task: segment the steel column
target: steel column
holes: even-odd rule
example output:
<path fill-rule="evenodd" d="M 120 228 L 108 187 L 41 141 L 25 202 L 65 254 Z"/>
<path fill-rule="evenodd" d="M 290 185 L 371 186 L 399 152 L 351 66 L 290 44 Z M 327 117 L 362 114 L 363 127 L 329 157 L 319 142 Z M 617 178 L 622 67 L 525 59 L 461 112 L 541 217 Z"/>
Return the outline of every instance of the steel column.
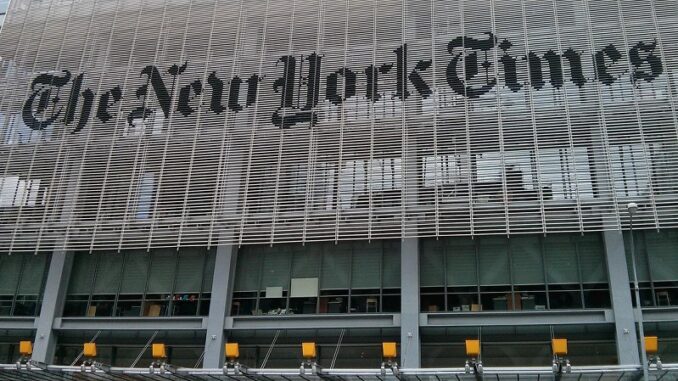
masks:
<path fill-rule="evenodd" d="M 618 361 L 620 365 L 640 364 L 640 360 L 638 348 L 638 338 L 636 331 L 629 278 L 623 237 L 620 231 L 604 231 L 604 238 L 606 253 L 606 257 L 612 306 L 614 315 Z"/>
<path fill-rule="evenodd" d="M 237 246 L 229 245 L 219 245 L 217 249 L 213 280 L 212 285 L 212 290 L 205 343 L 205 352 L 203 364 L 203 368 L 219 368 L 223 366 L 224 358 L 224 331 L 227 314 L 230 314 L 230 309 L 237 255 Z"/>
<path fill-rule="evenodd" d="M 400 343 L 401 359 L 401 366 L 405 368 L 420 368 L 420 346 L 419 323 L 419 265 L 418 238 L 407 238 L 402 241 L 401 248 L 401 339 Z"/>
<path fill-rule="evenodd" d="M 36 335 L 33 352 L 32 359 L 36 361 L 50 364 L 53 360 L 56 347 L 57 338 L 53 330 L 54 319 L 61 315 L 63 309 L 65 296 L 72 266 L 73 258 L 73 253 L 61 250 L 52 252 L 51 262 L 49 266 L 47 278 L 44 291 L 40 315 L 36 322 Z"/>

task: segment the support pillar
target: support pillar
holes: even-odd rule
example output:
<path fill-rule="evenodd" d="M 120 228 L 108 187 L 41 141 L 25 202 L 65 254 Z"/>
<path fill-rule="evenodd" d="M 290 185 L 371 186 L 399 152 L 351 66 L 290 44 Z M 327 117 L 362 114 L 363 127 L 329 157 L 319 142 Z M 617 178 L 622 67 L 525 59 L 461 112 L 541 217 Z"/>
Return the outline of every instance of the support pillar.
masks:
<path fill-rule="evenodd" d="M 420 303 L 419 286 L 419 246 L 418 238 L 406 238 L 402 240 L 401 249 L 401 333 L 400 348 L 401 362 L 400 366 L 403 368 L 421 368 L 420 353 L 419 312 Z"/>
<path fill-rule="evenodd" d="M 36 322 L 37 328 L 32 357 L 33 360 L 44 363 L 51 364 L 53 361 L 57 340 L 56 336 L 52 328 L 55 318 L 59 317 L 63 311 L 65 297 L 73 261 L 73 253 L 62 250 L 52 252 L 51 261 L 50 261 L 40 314 Z"/>
<path fill-rule="evenodd" d="M 203 368 L 209 368 L 211 369 L 223 367 L 224 361 L 224 349 L 225 337 L 224 330 L 226 317 L 230 313 L 230 309 L 237 255 L 237 246 L 229 244 L 221 244 L 217 248 L 210 305 L 207 327 Z"/>
<path fill-rule="evenodd" d="M 639 365 L 640 361 L 633 305 L 632 304 L 630 283 L 622 233 L 618 230 L 604 231 L 604 237 L 611 301 L 614 315 L 618 363 L 622 365 Z"/>

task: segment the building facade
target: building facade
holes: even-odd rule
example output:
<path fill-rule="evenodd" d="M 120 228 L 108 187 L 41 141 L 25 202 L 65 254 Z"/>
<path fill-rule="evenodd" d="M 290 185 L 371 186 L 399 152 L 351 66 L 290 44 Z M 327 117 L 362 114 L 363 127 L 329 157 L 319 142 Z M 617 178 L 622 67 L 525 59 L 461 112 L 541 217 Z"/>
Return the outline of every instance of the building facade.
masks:
<path fill-rule="evenodd" d="M 678 126 L 675 98 L 678 94 L 678 3 L 673 0 L 105 0 L 12 0 L 0 37 L 0 363 L 14 363 L 21 338 L 35 340 L 34 358 L 47 364 L 76 364 L 83 340 L 98 342 L 102 361 L 118 366 L 147 366 L 149 342 L 162 341 L 170 345 L 169 361 L 184 367 L 219 368 L 223 363 L 223 342 L 240 342 L 242 362 L 251 367 L 292 368 L 299 366 L 298 344 L 302 339 L 319 343 L 319 362 L 339 368 L 379 367 L 381 341 L 399 342 L 399 361 L 406 369 L 463 366 L 465 338 L 480 338 L 486 366 L 550 366 L 552 337 L 569 339 L 573 365 L 640 364 L 632 283 L 637 271 L 646 334 L 660 337 L 660 353 L 665 362 L 678 362 Z M 633 201 L 639 208 L 632 216 L 626 206 Z"/>

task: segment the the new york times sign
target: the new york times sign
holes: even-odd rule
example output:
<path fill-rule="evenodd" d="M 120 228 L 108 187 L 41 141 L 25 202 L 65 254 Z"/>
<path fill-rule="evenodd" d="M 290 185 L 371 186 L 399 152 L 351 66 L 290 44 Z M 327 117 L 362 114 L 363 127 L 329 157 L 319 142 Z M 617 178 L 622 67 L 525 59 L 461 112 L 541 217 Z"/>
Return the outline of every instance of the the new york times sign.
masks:
<path fill-rule="evenodd" d="M 70 127 L 70 133 L 79 133 L 93 117 L 105 124 L 118 116 L 119 104 L 125 95 L 138 98 L 138 107 L 120 112 L 131 126 L 135 120 L 143 119 L 157 111 L 146 107 L 146 97 L 154 97 L 166 119 L 174 109 L 183 117 L 188 117 L 197 112 L 200 98 L 208 108 L 207 112 L 221 114 L 227 111 L 239 113 L 254 106 L 258 98 L 257 93 L 268 87 L 280 96 L 280 104 L 270 117 L 271 123 L 280 128 L 289 128 L 296 125 L 314 126 L 318 122 L 317 107 L 320 100 L 338 106 L 359 95 L 371 102 L 376 102 L 383 98 L 385 90 L 390 90 L 390 96 L 403 101 L 415 93 L 425 99 L 433 96 L 432 84 L 424 79 L 427 71 L 432 70 L 433 62 L 429 57 L 421 57 L 413 67 L 408 67 L 408 49 L 406 44 L 393 49 L 392 61 L 376 65 L 367 64 L 362 67 L 339 67 L 325 68 L 322 76 L 323 56 L 314 52 L 305 56 L 306 65 L 301 65 L 297 56 L 282 56 L 277 59 L 277 73 L 242 73 L 229 79 L 221 77 L 213 70 L 205 80 L 181 77 L 190 62 L 172 66 L 166 70 L 153 66 L 146 66 L 140 73 L 147 81 L 131 94 L 125 94 L 119 85 L 96 94 L 85 86 L 86 74 L 73 75 L 69 70 L 38 75 L 31 83 L 31 94 L 22 106 L 22 119 L 33 130 L 42 130 L 58 122 Z M 594 81 L 610 86 L 621 78 L 612 70 L 631 67 L 630 78 L 635 85 L 643 81 L 651 82 L 663 73 L 663 67 L 655 41 L 639 41 L 627 47 L 620 47 L 610 44 L 588 57 L 582 52 L 569 48 L 561 52 L 550 50 L 542 55 L 531 52 L 520 55 L 512 52 L 512 43 L 506 39 L 501 40 L 489 32 L 483 38 L 457 37 L 448 43 L 449 60 L 446 64 L 445 79 L 452 91 L 471 100 L 476 99 L 489 92 L 498 85 L 494 65 L 488 58 L 496 56 L 504 74 L 503 83 L 510 91 L 519 92 L 530 86 L 536 91 L 542 90 L 548 81 L 554 89 L 560 89 L 568 81 L 581 88 Z M 518 78 L 517 66 L 520 61 L 526 62 L 529 69 L 529 80 Z M 396 77 L 396 89 L 384 89 L 379 80 L 385 76 Z M 71 89 L 66 100 L 58 96 L 58 89 L 70 83 Z M 584 65 L 594 65 L 595 78 L 586 78 L 583 73 Z M 626 52 L 630 63 L 624 61 L 621 49 Z M 305 96 L 296 90 L 305 86 Z M 563 65 L 569 65 L 567 79 Z M 324 82 L 324 94 L 319 90 Z"/>

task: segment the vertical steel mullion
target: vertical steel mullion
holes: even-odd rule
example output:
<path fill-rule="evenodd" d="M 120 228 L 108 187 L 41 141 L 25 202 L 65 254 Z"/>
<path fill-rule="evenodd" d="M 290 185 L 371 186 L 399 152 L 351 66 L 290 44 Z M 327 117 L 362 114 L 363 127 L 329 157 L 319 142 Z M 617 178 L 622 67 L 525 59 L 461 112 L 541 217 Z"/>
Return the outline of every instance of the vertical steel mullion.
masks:
<path fill-rule="evenodd" d="M 222 129 L 221 142 L 214 195 L 212 202 L 212 209 L 210 219 L 209 235 L 206 246 L 211 247 L 219 202 L 222 187 L 224 193 L 226 192 L 225 175 L 229 168 L 225 158 L 230 158 L 231 141 L 229 140 L 228 127 L 228 121 L 230 114 L 230 108 L 226 107 L 224 111 L 224 121 Z M 244 0 L 240 0 L 238 14 L 238 23 L 234 37 L 233 60 L 231 67 L 231 74 L 230 78 L 234 77 L 238 57 L 238 49 L 241 48 L 241 39 L 243 11 Z M 217 9 L 217 5 L 220 0 L 216 0 L 213 19 L 216 19 Z M 245 211 L 245 206 L 244 203 L 240 214 L 244 219 Z M 259 84 L 257 84 L 257 101 L 259 96 Z M 261 73 L 261 66 L 259 70 L 259 76 Z M 220 237 L 217 240 L 222 243 Z M 232 242 L 233 238 L 231 235 L 230 239 Z M 237 174 L 240 178 L 240 173 Z"/>
<path fill-rule="evenodd" d="M 647 177 L 649 189 L 649 193 L 655 229 L 659 229 L 658 218 L 652 172 L 652 161 L 648 154 L 640 108 L 638 101 L 639 95 L 636 83 L 632 82 L 633 101 L 635 113 L 639 130 L 639 137 L 641 141 L 642 150 L 647 173 Z M 628 47 L 628 37 L 626 31 L 623 11 L 620 0 L 617 0 L 618 13 L 621 30 L 625 46 Z M 630 60 L 627 60 L 627 65 L 629 72 L 629 76 L 632 77 L 634 72 Z M 638 188 L 638 179 L 634 170 L 634 177 Z M 635 159 L 631 161 L 635 166 Z M 637 193 L 640 193 L 640 189 L 637 188 Z M 633 148 L 631 152 L 633 155 Z"/>
<path fill-rule="evenodd" d="M 179 267 L 180 254 L 180 250 L 178 248 L 173 252 L 175 253 L 174 274 L 171 287 L 170 296 L 167 307 L 167 312 L 166 310 L 165 316 L 173 316 L 174 299 L 176 294 L 177 279 L 177 275 Z"/>
<path fill-rule="evenodd" d="M 68 221 L 64 237 L 64 244 L 67 245 L 76 210 L 78 202 L 81 181 L 91 140 L 92 131 L 94 130 L 93 123 L 95 112 L 90 116 L 89 127 L 85 139 L 85 143 L 82 149 L 81 158 L 76 179 L 73 200 L 73 209 L 68 217 Z M 96 13 L 97 1 L 99 0 L 94 0 L 92 11 L 89 22 L 88 30 L 82 52 L 79 70 L 82 70 L 84 65 L 84 61 L 87 51 L 87 43 L 90 38 L 94 17 Z M 101 88 L 104 71 L 107 67 L 109 54 L 106 54 L 99 82 L 96 93 L 99 93 Z M 109 36 L 109 48 L 111 43 L 112 32 Z M 68 139 L 62 138 L 60 142 L 62 144 Z M 46 214 L 46 212 L 43 216 L 43 224 Z M 116 8 L 116 16 L 117 14 L 117 6 Z"/>
<path fill-rule="evenodd" d="M 203 109 L 202 105 L 204 98 L 205 91 L 201 91 L 198 102 L 199 106 L 197 114 L 196 127 L 195 127 L 188 172 L 187 177 L 186 189 L 185 191 L 179 230 L 179 236 L 176 243 L 177 248 L 181 246 L 181 240 L 186 217 L 186 212 L 190 191 L 197 143 L 201 130 L 201 117 L 203 113 Z M 205 68 L 202 79 L 203 84 L 207 82 L 209 68 L 212 52 L 212 41 L 216 16 L 216 9 L 219 0 L 214 0 L 214 6 L 208 41 L 207 50 L 205 58 Z M 190 11 L 187 18 L 187 28 L 190 21 Z M 215 190 L 218 189 L 218 181 Z"/>
<path fill-rule="evenodd" d="M 340 132 L 339 145 L 339 152 L 337 166 L 337 178 L 340 178 L 341 173 L 344 147 L 345 105 L 342 101 L 340 112 L 341 112 L 340 119 L 340 124 L 339 128 Z M 346 13 L 344 35 L 344 58 L 343 67 L 346 67 L 348 51 L 348 35 L 350 15 L 350 0 L 345 0 L 346 8 L 345 6 Z M 336 212 L 335 219 L 335 243 L 338 243 L 339 238 L 341 209 L 339 203 L 339 182 L 333 185 L 335 186 L 336 200 L 335 208 Z M 346 99 L 346 76 L 342 76 L 342 88 L 344 103 Z"/>
<path fill-rule="evenodd" d="M 565 114 L 566 119 L 569 143 L 572 155 L 574 156 L 575 152 L 574 141 L 574 137 L 572 129 L 571 118 L 567 85 L 563 83 Z M 564 68 L 564 60 L 562 54 L 562 44 L 559 21 L 558 17 L 557 0 L 552 0 L 552 4 L 554 15 L 554 24 L 556 35 L 556 40 L 559 53 L 559 59 L 561 68 Z M 579 193 L 579 183 L 576 177 L 574 178 L 577 183 L 577 196 L 576 200 L 577 204 L 577 213 L 580 223 L 580 230 L 583 231 L 583 219 L 581 205 L 581 199 Z M 576 158 L 575 160 L 575 176 L 577 175 Z M 598 178 L 591 180 L 593 185 L 593 181 L 598 182 Z M 595 153 L 595 148 L 591 145 L 594 155 Z M 537 162 L 538 167 L 539 169 L 539 162 Z M 543 230 L 546 232 L 547 228 Z"/>
<path fill-rule="evenodd" d="M 27 43 L 22 44 L 24 33 L 32 6 L 36 2 L 30 1 L 28 4 L 17 42 L 13 57 L 17 57 L 19 55 L 20 47 L 27 46 Z M 9 85 L 3 89 L 2 96 L 2 102 L 0 102 L 0 108 L 4 108 L 7 103 L 11 103 L 10 99 L 13 99 L 15 94 L 19 92 L 17 86 L 15 86 L 10 90 Z M 4 165 L 4 169 L 2 175 L 2 180 L 6 179 L 10 165 L 12 161 L 12 157 L 15 152 L 15 148 L 20 147 L 21 143 L 13 143 L 8 152 L 7 160 Z M 8 132 L 12 132 L 16 136 L 16 131 L 10 131 L 9 128 L 12 122 L 10 118 L 5 118 L 8 120 L 1 125 L 6 126 L 6 128 L 2 134 L 2 139 L 6 142 L 8 137 Z M 9 84 L 9 75 L 10 71 L 9 70 L 5 72 L 4 83 Z M 11 140 L 13 135 L 9 135 L 9 139 Z M 45 28 L 48 22 L 45 21 Z M 28 95 L 28 90 L 24 93 Z M 10 95 L 6 96 L 9 91 Z"/>
<path fill-rule="evenodd" d="M 375 106 L 376 100 L 375 89 L 378 88 L 377 81 L 375 80 L 372 87 L 373 98 L 369 102 L 370 124 L 369 157 L 367 169 L 364 175 L 367 180 L 365 190 L 368 196 L 367 240 L 371 242 L 373 231 L 373 222 L 374 206 L 372 184 L 372 163 L 374 162 L 375 140 Z M 372 42 L 372 62 L 373 70 L 378 71 L 376 59 L 378 46 L 377 32 L 378 14 L 378 0 L 374 0 L 373 5 L 373 22 L 372 31 L 373 35 Z M 351 197 L 352 199 L 355 192 L 355 181 L 354 179 Z M 355 174 L 355 161 L 354 163 L 354 176 Z"/>
<path fill-rule="evenodd" d="M 316 182 L 316 168 L 318 158 L 317 156 L 318 146 L 313 126 L 309 130 L 309 151 L 307 163 L 305 206 L 302 227 L 301 242 L 305 245 L 308 225 L 308 219 L 309 209 L 313 209 L 316 190 L 315 186 Z M 320 57 L 322 50 L 322 39 L 324 36 L 324 0 L 319 0 L 318 5 L 318 26 L 316 40 L 316 54 Z M 320 82 L 319 75 L 321 70 L 317 67 L 316 80 Z M 320 86 L 318 86 L 318 93 L 314 93 L 314 97 L 319 97 Z M 311 101 L 315 108 L 317 98 Z M 322 189 L 323 195 L 323 200 L 325 197 L 324 192 L 326 191 L 326 187 Z M 316 111 L 311 109 L 312 116 L 311 121 Z M 317 308 L 319 310 L 319 302 Z"/>
<path fill-rule="evenodd" d="M 32 66 L 31 72 L 36 72 L 36 66 L 37 58 L 41 51 L 43 44 L 45 34 L 47 30 L 48 21 L 53 5 L 56 0 L 52 0 L 49 5 L 48 12 L 42 31 L 38 45 L 36 56 Z M 12 233 L 8 252 L 12 252 L 19 228 L 23 210 L 23 203 L 21 203 L 18 208 L 16 216 L 16 223 Z M 30 179 L 34 166 L 35 160 L 43 139 L 39 138 L 34 147 L 31 157 L 28 171 L 27 172 L 26 179 Z M 63 48 L 65 41 L 65 37 L 61 43 L 57 59 L 55 64 L 55 68 L 59 67 L 61 63 L 61 57 L 63 52 Z M 66 28 L 64 30 L 64 37 L 70 24 L 70 18 L 72 14 L 74 2 L 69 9 L 69 14 Z M 61 138 L 62 143 L 67 135 L 67 128 L 64 127 Z M 32 130 L 29 140 L 32 138 L 35 131 Z M 25 94 L 27 95 L 29 91 L 28 87 Z M 10 167 L 8 162 L 6 170 Z M 49 108 L 45 108 L 45 114 Z M 65 242 L 61 245 L 64 246 Z"/>
<path fill-rule="evenodd" d="M 602 136 L 603 149 L 603 153 L 606 162 L 610 184 L 612 192 L 613 205 L 612 206 L 615 213 L 615 219 L 616 227 L 621 227 L 621 219 L 617 197 L 617 193 L 614 178 L 613 176 L 610 155 L 610 147 L 605 114 L 602 95 L 599 82 L 595 82 L 594 86 L 595 86 L 597 95 L 600 117 L 600 124 Z M 586 17 L 588 40 L 588 44 L 592 52 L 595 50 L 595 44 L 591 22 L 589 3 L 589 0 L 582 0 Z M 596 76 L 598 75 L 596 65 L 593 65 Z"/>
<path fill-rule="evenodd" d="M 407 228 L 407 217 L 410 199 L 408 195 L 410 192 L 410 178 L 411 174 L 408 173 L 411 158 L 410 151 L 410 140 L 406 117 L 406 98 L 407 72 L 404 68 L 408 67 L 405 53 L 406 37 L 405 39 L 406 29 L 406 0 L 401 0 L 401 43 L 403 68 L 402 73 L 402 78 L 399 78 L 402 84 L 402 88 L 396 90 L 401 92 L 400 106 L 401 110 L 401 161 L 400 166 L 401 188 L 400 196 L 401 202 L 400 208 L 401 232 L 401 240 L 409 235 L 410 229 Z M 382 176 L 382 195 L 385 195 L 383 178 L 385 171 L 386 159 L 383 159 L 381 164 Z M 417 160 L 417 152 L 415 148 L 414 156 L 415 164 Z M 391 173 L 391 180 L 395 175 L 395 169 Z"/>
<path fill-rule="evenodd" d="M 649 0 L 651 8 L 653 23 L 653 25 L 656 31 L 658 45 L 662 62 L 667 63 L 666 55 L 661 35 L 661 32 L 657 18 L 656 10 L 655 5 L 655 0 Z M 669 98 L 669 104 L 671 108 L 673 122 L 676 133 L 678 139 L 678 119 L 676 115 L 676 105 L 671 84 L 672 84 L 672 81 L 670 73 L 666 72 L 667 84 L 667 91 Z"/>
<path fill-rule="evenodd" d="M 149 144 L 144 139 L 146 126 L 144 124 L 137 138 L 137 145 L 131 179 L 128 189 L 125 208 L 123 218 L 120 229 L 120 234 L 118 244 L 118 250 L 121 250 L 128 222 L 128 217 L 130 213 L 130 205 L 133 195 L 133 189 L 135 186 L 138 188 L 140 184 L 138 180 L 136 180 L 136 186 L 134 177 L 136 173 L 143 173 L 145 170 L 145 162 Z M 156 42 L 156 46 L 153 65 L 157 64 L 162 38 L 161 38 L 165 27 L 167 4 L 169 0 L 165 0 L 162 15 L 161 22 Z M 149 214 L 149 218 L 154 221 L 157 202 L 160 192 L 161 172 L 157 180 L 158 186 L 155 190 L 155 200 L 153 209 Z M 150 245 L 152 241 L 152 221 L 151 227 L 147 237 L 146 251 L 150 250 Z M 143 159 L 141 168 L 137 166 L 140 150 L 143 144 Z M 150 90 L 148 88 L 143 101 L 143 107 L 146 107 L 149 97 Z M 145 85 L 148 86 L 150 81 L 150 76 Z M 169 137 L 169 130 L 165 132 Z M 164 163 L 161 163 L 161 170 L 164 165 Z M 135 33 L 135 41 L 138 36 Z M 154 185 L 156 180 L 154 177 Z"/>
<path fill-rule="evenodd" d="M 153 234 L 156 227 L 158 208 L 165 172 L 166 163 L 170 140 L 172 133 L 172 123 L 175 115 L 174 106 L 176 100 L 176 96 L 180 86 L 180 74 L 177 74 L 173 80 L 172 92 L 170 95 L 170 105 L 168 123 L 165 132 L 166 136 L 160 166 L 160 171 L 158 176 L 155 201 L 153 208 L 150 228 L 147 240 L 147 249 L 151 248 L 153 240 Z M 188 27 L 190 22 L 190 18 L 193 6 L 193 0 L 191 0 L 188 7 L 184 28 L 181 51 L 179 57 L 179 63 L 184 62 L 187 34 L 188 36 Z M 181 229 L 177 238 L 179 242 L 181 239 Z M 173 0 L 166 0 L 165 7 L 165 11 L 168 2 Z M 157 46 L 160 47 L 160 42 Z M 140 135 L 144 136 L 145 134 Z"/>
<path fill-rule="evenodd" d="M 89 269 L 93 272 L 90 276 L 90 288 L 89 286 L 87 309 L 91 306 L 93 300 L 94 292 L 99 272 L 101 261 L 101 257 L 102 253 L 98 252 L 96 253 L 92 253 L 86 254 L 94 257 L 93 269 Z M 86 310 L 86 316 L 88 311 Z"/>
<path fill-rule="evenodd" d="M 115 254 L 121 256 L 121 265 L 120 280 L 119 278 L 114 300 L 113 308 L 112 312 L 113 316 L 117 316 L 119 298 L 122 290 L 123 276 L 130 253 L 129 252 L 123 253 L 119 252 Z"/>
<path fill-rule="evenodd" d="M 97 231 L 101 221 L 101 213 L 109 178 L 110 168 L 112 162 L 115 149 L 115 145 L 118 139 L 118 128 L 122 117 L 123 123 L 127 123 L 122 116 L 122 107 L 123 103 L 122 100 L 119 104 L 115 121 L 115 125 L 112 132 L 112 136 L 106 166 L 103 172 L 103 177 L 98 204 L 97 210 L 92 231 L 92 237 L 89 251 L 93 251 L 95 244 Z M 141 20 L 141 15 L 144 8 L 143 6 L 144 2 L 142 1 L 138 13 L 131 47 L 125 75 L 122 88 L 125 88 L 128 82 L 130 72 L 134 61 L 134 57 L 133 53 L 136 46 L 137 37 Z M 122 238 L 122 229 L 121 231 L 121 240 Z M 124 219 L 122 223 L 124 225 Z"/>
<path fill-rule="evenodd" d="M 535 159 L 534 158 L 534 163 L 536 163 L 537 188 L 537 192 L 539 199 L 539 203 L 541 222 L 541 233 L 546 233 L 546 217 L 543 193 L 541 167 L 539 149 L 538 129 L 537 126 L 533 96 L 531 79 L 531 69 L 529 64 L 527 65 L 528 83 L 531 85 L 525 86 L 530 105 L 531 122 L 534 146 L 533 150 Z M 525 40 L 525 51 L 526 57 L 529 53 L 529 37 L 525 9 L 525 0 L 520 0 L 523 29 Z M 530 160 L 530 164 L 532 164 L 532 160 Z"/>
<path fill-rule="evenodd" d="M 546 237 L 545 233 L 544 236 L 540 237 L 539 241 L 540 245 L 540 254 L 542 261 L 542 267 L 544 279 L 544 284 L 546 303 L 546 309 L 550 311 L 550 297 L 549 286 L 548 267 L 546 251 L 546 246 L 544 241 Z"/>
<path fill-rule="evenodd" d="M 472 238 L 475 234 L 474 211 L 473 190 L 474 178 L 473 153 L 470 127 L 469 100 L 467 93 L 467 87 L 465 87 L 463 99 L 464 105 L 465 127 L 468 168 L 468 197 L 469 219 L 469 232 Z M 464 2 L 464 0 L 459 0 L 459 6 L 461 36 L 465 35 Z M 462 37 L 462 44 L 463 54 L 466 53 L 465 39 Z M 462 69 L 463 77 L 466 78 L 466 65 L 462 65 Z"/>
<path fill-rule="evenodd" d="M 144 174 L 146 170 L 145 164 L 148 151 L 148 146 L 141 135 L 137 138 L 137 142 L 130 182 L 127 188 L 128 188 L 123 218 L 121 224 L 117 250 L 120 251 L 123 247 L 123 242 L 126 231 L 130 206 L 130 202 L 135 206 L 139 205 L 138 204 L 137 200 L 132 201 L 132 196 L 134 192 L 138 193 L 141 184 L 139 176 Z M 141 165 L 139 165 L 139 158 L 141 155 Z M 150 233 L 148 239 L 150 243 Z M 156 180 L 154 177 L 154 183 Z"/>
<path fill-rule="evenodd" d="M 280 178 L 283 165 L 282 161 L 284 150 L 285 132 L 285 128 L 279 128 L 279 134 L 278 151 L 273 199 L 271 223 L 270 237 L 269 241 L 271 245 L 275 242 L 275 229 L 277 221 L 278 209 L 278 202 L 280 183 Z M 292 56 L 294 30 L 296 11 L 296 0 L 292 0 L 292 11 L 289 31 L 288 50 L 288 56 Z M 283 103 L 285 106 L 287 92 L 286 91 L 282 93 Z M 282 117 L 284 121 L 286 111 L 284 107 L 282 109 Z M 289 73 L 285 70 L 285 76 Z M 296 76 L 296 73 L 292 73 L 292 76 Z M 287 78 L 285 78 L 285 82 L 287 83 Z"/>
<path fill-rule="evenodd" d="M 439 102 L 439 91 L 436 79 L 436 54 L 435 45 L 436 41 L 435 18 L 435 0 L 430 0 L 431 11 L 430 15 L 431 35 L 431 51 L 432 57 L 431 61 L 432 69 L 432 82 L 434 90 L 433 97 L 433 161 L 434 183 L 433 187 L 434 193 L 434 215 L 435 237 L 440 237 L 440 196 L 438 180 L 438 162 L 443 163 L 442 156 L 439 156 L 438 145 L 438 124 Z M 426 168 L 426 164 L 424 161 L 422 164 L 422 182 L 425 186 Z M 445 309 L 447 312 L 447 298 L 445 298 Z M 440 184 L 441 188 L 444 184 L 444 179 Z M 443 179 L 446 177 L 443 175 Z"/>
<path fill-rule="evenodd" d="M 581 258 L 582 254 L 580 248 L 581 241 L 579 236 L 575 242 L 575 253 L 577 261 L 578 286 L 581 299 L 581 303 L 579 308 L 585 309 L 586 307 L 584 288 L 583 274 L 581 266 Z"/>
<path fill-rule="evenodd" d="M 39 249 L 43 231 L 47 223 L 49 199 L 51 198 L 51 192 L 48 192 L 48 198 L 45 203 L 46 206 L 43 214 L 42 221 L 38 234 L 38 238 L 36 246 L 36 252 Z M 109 36 L 106 58 L 105 59 L 104 67 L 106 67 L 108 63 L 108 59 L 110 52 L 110 45 L 112 44 L 113 34 L 117 20 L 120 3 L 121 0 L 117 0 L 114 18 Z M 52 176 L 51 185 L 56 180 L 57 168 L 60 162 L 61 153 L 63 149 L 63 145 L 66 140 L 62 138 L 60 142 L 60 147 L 58 151 L 59 153 L 55 162 L 54 170 Z M 93 233 L 90 248 L 90 253 L 92 250 L 94 239 L 94 233 L 96 229 L 97 220 L 95 218 Z M 104 73 L 102 70 L 97 92 L 98 94 L 103 82 Z M 94 127 L 90 124 L 89 131 L 87 139 L 87 143 L 89 143 L 91 131 Z M 83 152 L 83 155 L 80 172 L 82 172 L 86 155 Z M 83 49 L 83 54 L 81 58 L 81 65 L 80 69 L 82 69 L 84 56 L 85 56 L 85 49 Z M 92 21 L 95 13 L 95 9 L 92 10 L 92 18 L 90 21 L 90 27 L 87 29 L 91 29 Z M 93 113 L 90 123 L 94 120 L 94 114 Z M 96 0 L 95 0 L 95 4 L 94 8 L 96 8 Z M 68 236 L 68 231 L 66 234 L 66 239 Z M 104 193 L 102 189 L 102 198 Z"/>
<path fill-rule="evenodd" d="M 502 106 L 501 101 L 502 92 L 498 67 L 498 55 L 496 47 L 493 51 L 493 61 L 494 73 L 496 80 L 496 98 L 497 116 L 498 136 L 499 144 L 500 170 L 502 182 L 502 190 L 504 211 L 505 229 L 507 236 L 511 234 L 510 227 L 509 206 L 505 162 L 505 148 L 503 132 L 502 114 L 501 110 Z M 490 0 L 490 10 L 491 26 L 493 35 L 497 36 L 496 27 L 495 0 Z"/>
<path fill-rule="evenodd" d="M 242 245 L 243 238 L 248 211 L 247 211 L 249 192 L 251 170 L 253 165 L 252 161 L 253 157 L 254 144 L 257 128 L 257 122 L 259 99 L 260 95 L 258 90 L 257 92 L 257 98 L 254 107 L 248 154 L 247 166 L 245 180 L 245 184 L 243 188 L 243 199 L 240 226 L 240 230 L 238 236 L 238 245 Z M 266 0 L 266 6 L 264 16 L 264 23 L 262 33 L 262 41 L 258 73 L 261 78 L 266 46 L 266 37 L 269 13 L 270 3 L 271 0 Z"/>

